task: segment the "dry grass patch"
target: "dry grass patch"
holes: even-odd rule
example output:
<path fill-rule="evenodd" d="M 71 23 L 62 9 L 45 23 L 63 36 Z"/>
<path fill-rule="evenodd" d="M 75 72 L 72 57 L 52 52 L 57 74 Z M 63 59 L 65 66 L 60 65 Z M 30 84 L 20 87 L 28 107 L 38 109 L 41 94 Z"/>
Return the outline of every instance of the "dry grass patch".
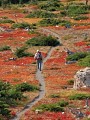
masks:
<path fill-rule="evenodd" d="M 40 18 L 18 18 L 18 20 L 16 21 L 21 22 L 26 22 L 30 24 L 37 23 L 43 19 Z"/>

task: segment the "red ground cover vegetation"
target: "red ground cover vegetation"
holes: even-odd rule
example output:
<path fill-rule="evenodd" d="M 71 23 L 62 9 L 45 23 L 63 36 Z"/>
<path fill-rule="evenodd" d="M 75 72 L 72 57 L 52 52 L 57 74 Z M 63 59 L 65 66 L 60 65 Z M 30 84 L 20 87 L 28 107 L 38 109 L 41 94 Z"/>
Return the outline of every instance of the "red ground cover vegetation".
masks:
<path fill-rule="evenodd" d="M 9 82 L 13 84 L 15 84 L 24 82 L 35 83 L 35 84 L 38 83 L 35 79 L 35 75 L 36 67 L 34 64 L 31 63 L 35 62 L 34 58 L 32 57 L 28 57 L 18 58 L 15 60 L 10 60 L 8 59 L 14 57 L 13 53 L 10 51 L 2 51 L 4 52 L 0 52 L 0 68 L 1 80 L 6 81 L 4 82 Z"/>
<path fill-rule="evenodd" d="M 24 119 L 20 119 L 23 120 L 28 120 L 26 119 L 33 120 L 60 120 L 58 119 L 65 120 L 76 120 L 70 115 L 72 114 L 61 112 L 55 112 L 57 113 L 51 112 L 44 112 L 42 117 L 42 113 L 40 114 L 36 114 L 37 117 L 35 117 L 35 113 L 31 113 L 31 115 L 29 111 L 28 110 L 25 114 L 25 115 Z"/>
<path fill-rule="evenodd" d="M 73 77 L 76 71 L 81 68 L 81 67 L 76 64 L 69 64 L 65 65 L 66 55 L 66 53 L 65 52 L 61 52 L 60 55 L 58 55 L 60 57 L 52 58 L 48 60 L 47 61 L 45 64 L 45 71 L 44 71 L 47 83 L 49 86 L 49 88 L 52 88 L 54 84 L 55 85 L 60 85 L 58 86 L 63 85 L 67 85 L 67 81 L 73 79 Z M 52 55 L 52 56 L 56 54 L 54 54 L 55 52 L 55 50 Z M 57 53 L 59 54 L 59 52 Z M 55 55 L 57 56 L 57 54 Z M 48 69 L 48 73 L 47 71 Z M 50 83 L 52 84 L 49 84 Z"/>
<path fill-rule="evenodd" d="M 49 95 L 54 93 L 56 94 L 62 90 L 63 89 L 62 86 L 68 86 L 68 81 L 74 79 L 74 76 L 77 71 L 78 70 L 82 68 L 83 67 L 78 66 L 77 63 L 69 64 L 65 65 L 65 63 L 67 55 L 64 50 L 63 52 L 60 45 L 57 51 L 56 48 L 52 53 L 49 59 L 45 62 L 43 71 L 41 72 L 44 74 L 46 91 L 45 97 L 35 105 L 35 106 L 46 103 L 46 104 L 50 103 L 54 103 L 60 100 L 64 98 L 57 98 L 54 99 L 49 97 Z M 9 82 L 14 85 L 24 82 L 27 82 L 31 84 L 38 84 L 38 80 L 37 82 L 35 75 L 36 71 L 36 64 L 32 64 L 36 61 L 31 57 L 18 58 L 15 60 L 9 60 L 9 58 L 15 57 L 15 56 L 11 50 L 7 50 L 9 51 L 4 51 L 0 52 L 0 72 L 1 76 L 0 78 L 2 81 Z M 31 38 L 36 36 L 36 34 L 30 34 L 26 31 L 21 29 L 15 29 L 17 30 L 13 30 L 10 32 L 6 32 L 0 33 L 0 44 L 1 46 L 8 45 L 12 48 L 12 50 L 23 46 L 27 40 Z M 75 120 L 72 115 L 69 111 L 61 112 L 43 112 L 39 114 L 37 114 L 31 110 L 29 110 L 22 116 L 21 120 L 65 120 Z M 17 13 L 9 11 L 0 11 L 0 17 L 4 17 L 6 16 L 15 21 L 25 17 L 26 14 L 24 14 L 17 12 Z M 79 41 L 71 44 L 73 44 L 72 48 L 77 47 L 77 48 L 80 47 L 84 48 L 84 50 L 90 49 L 90 46 L 87 46 L 87 43 L 82 40 Z M 63 31 L 66 30 L 65 33 L 69 32 L 67 31 L 69 30 L 64 27 L 60 26 L 48 26 L 50 27 L 46 27 L 46 28 L 56 31 L 62 32 L 63 36 L 65 36 L 64 35 Z M 72 30 L 81 30 L 90 29 L 90 28 L 89 24 L 88 26 L 76 26 L 72 27 L 75 28 Z M 8 28 L 10 27 L 10 24 L 0 24 L 0 26 Z M 16 114 L 15 109 L 10 113 L 14 116 Z M 85 102 L 86 101 L 82 101 L 79 105 L 84 106 Z M 90 22 L 90 20 L 86 20 L 88 21 L 79 21 L 80 23 L 83 22 Z M 86 114 L 89 115 L 90 115 L 90 113 L 87 109 Z M 38 8 L 35 6 L 30 7 L 33 9 L 34 9 Z M 43 52 L 43 55 L 44 57 L 48 54 Z M 65 45 L 65 41 L 63 41 L 63 45 Z M 67 100 L 67 98 L 65 98 L 63 99 Z M 82 91 L 86 91 L 85 90 L 82 90 Z M 90 90 L 86 90 L 87 91 L 89 91 Z M 78 104 L 78 102 L 75 103 Z"/>
<path fill-rule="evenodd" d="M 82 41 L 74 43 L 76 46 L 85 46 L 86 44 L 86 42 L 85 41 Z"/>
<path fill-rule="evenodd" d="M 73 27 L 74 29 L 79 30 L 90 29 L 90 25 L 86 26 L 82 25 L 84 26 L 77 26 Z M 90 21 L 89 20 L 89 22 L 90 22 Z"/>
<path fill-rule="evenodd" d="M 0 33 L 0 45 L 4 45 L 2 46 L 7 45 L 8 45 L 12 47 L 20 47 L 24 45 L 25 41 L 29 40 L 27 39 L 31 39 L 31 38 L 36 36 L 36 34 L 30 34 L 26 31 L 21 29 L 16 29 L 18 30 L 15 30 L 11 32 Z"/>

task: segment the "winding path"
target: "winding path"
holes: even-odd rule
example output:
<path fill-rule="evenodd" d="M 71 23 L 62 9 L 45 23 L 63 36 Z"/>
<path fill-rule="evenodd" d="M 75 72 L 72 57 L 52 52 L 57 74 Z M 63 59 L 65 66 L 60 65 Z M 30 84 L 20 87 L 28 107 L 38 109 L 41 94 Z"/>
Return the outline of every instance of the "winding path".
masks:
<path fill-rule="evenodd" d="M 39 81 L 40 87 L 39 95 L 37 96 L 31 101 L 26 105 L 25 106 L 21 111 L 17 113 L 15 117 L 10 120 L 20 120 L 21 116 L 34 105 L 40 100 L 44 97 L 45 93 L 45 85 L 44 78 L 42 72 L 37 69 L 36 75 L 36 79 Z M 52 52 L 54 48 L 55 47 L 51 47 L 51 48 L 48 53 L 46 57 L 44 59 L 42 64 L 42 68 L 43 70 L 44 63 L 49 59 Z M 47 29 L 42 29 L 44 28 L 40 29 L 44 32 L 48 33 L 58 38 L 59 39 L 60 39 L 59 35 Z"/>

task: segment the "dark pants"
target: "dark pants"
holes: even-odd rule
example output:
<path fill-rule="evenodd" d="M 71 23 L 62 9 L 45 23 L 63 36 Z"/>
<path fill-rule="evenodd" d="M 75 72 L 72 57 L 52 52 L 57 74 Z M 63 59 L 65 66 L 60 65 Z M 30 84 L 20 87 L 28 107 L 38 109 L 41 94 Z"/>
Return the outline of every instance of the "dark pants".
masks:
<path fill-rule="evenodd" d="M 42 61 L 43 60 L 37 60 L 37 66 L 40 71 L 41 71 Z"/>

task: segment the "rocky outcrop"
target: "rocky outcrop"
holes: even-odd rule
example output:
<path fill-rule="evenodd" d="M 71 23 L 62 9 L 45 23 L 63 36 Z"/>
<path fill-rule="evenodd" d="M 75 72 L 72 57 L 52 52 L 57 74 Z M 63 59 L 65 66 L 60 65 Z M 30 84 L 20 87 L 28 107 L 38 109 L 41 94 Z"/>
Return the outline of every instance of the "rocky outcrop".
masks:
<path fill-rule="evenodd" d="M 90 87 L 90 67 L 86 67 L 86 68 L 80 70 L 76 72 L 75 77 L 74 75 L 75 81 L 74 79 L 74 84 L 73 88 L 76 89 L 78 89 L 84 87 Z"/>

